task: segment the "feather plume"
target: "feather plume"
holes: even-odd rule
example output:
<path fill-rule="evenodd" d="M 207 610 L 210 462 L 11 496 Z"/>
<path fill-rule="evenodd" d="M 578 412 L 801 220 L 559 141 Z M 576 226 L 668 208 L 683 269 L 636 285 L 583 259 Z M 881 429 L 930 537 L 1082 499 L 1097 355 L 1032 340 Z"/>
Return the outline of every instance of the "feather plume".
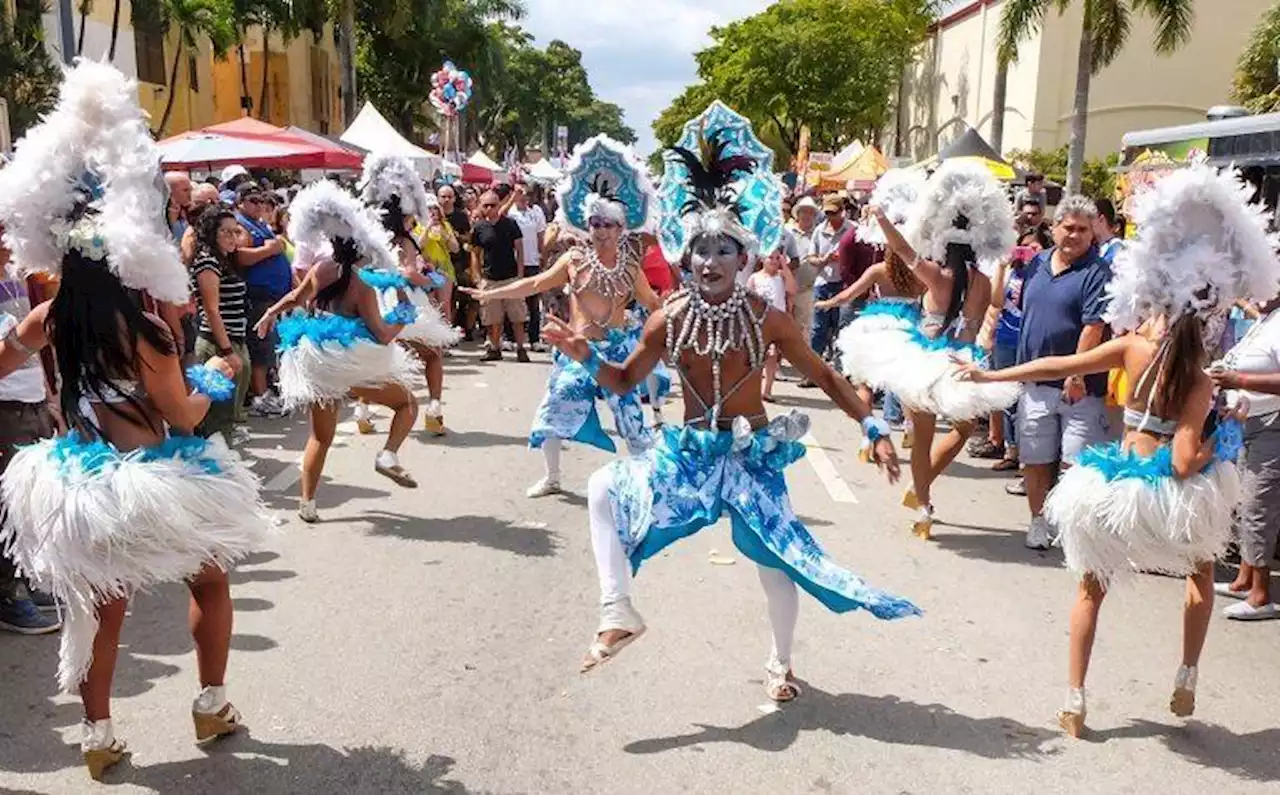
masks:
<path fill-rule="evenodd" d="M 361 202 L 332 181 L 324 180 L 308 186 L 300 191 L 290 206 L 289 238 L 298 245 L 318 250 L 335 238 L 349 239 L 370 266 L 392 272 L 398 269 L 398 260 L 390 246 L 391 235 L 378 220 L 373 209 L 365 207 Z"/>
<path fill-rule="evenodd" d="M 402 214 L 412 216 L 421 221 L 427 218 L 429 209 L 432 204 L 423 182 L 412 162 L 405 157 L 388 153 L 371 153 L 365 158 L 361 184 L 361 198 L 367 204 L 376 207 L 393 200 L 398 201 Z"/>

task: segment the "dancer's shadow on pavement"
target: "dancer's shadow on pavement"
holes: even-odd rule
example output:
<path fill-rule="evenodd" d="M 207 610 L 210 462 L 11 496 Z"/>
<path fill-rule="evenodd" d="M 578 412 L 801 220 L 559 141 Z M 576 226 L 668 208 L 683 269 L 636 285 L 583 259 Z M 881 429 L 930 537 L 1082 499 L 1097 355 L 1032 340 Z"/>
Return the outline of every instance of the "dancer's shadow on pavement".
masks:
<path fill-rule="evenodd" d="M 1225 771 L 1238 778 L 1261 782 L 1280 781 L 1280 728 L 1272 728 L 1245 734 L 1236 734 L 1220 725 L 1193 720 L 1182 726 L 1135 719 L 1125 726 L 1101 731 L 1086 731 L 1083 739 L 1089 742 L 1100 743 L 1115 739 L 1138 739 L 1156 737 L 1171 751 L 1202 767 Z"/>
<path fill-rule="evenodd" d="M 1004 530 L 949 522 L 939 518 L 935 523 L 933 533 L 929 543 L 960 557 L 1002 564 L 1016 564 L 1051 569 L 1062 568 L 1062 554 L 1060 550 L 1054 549 L 1043 551 L 1028 549 L 1025 545 L 1025 532 L 1018 530 Z"/>
<path fill-rule="evenodd" d="M 345 507 L 357 500 L 383 500 L 391 497 L 391 491 L 355 486 L 322 478 L 315 494 L 316 508 L 321 511 L 329 511 Z M 264 502 L 270 509 L 293 512 L 297 510 L 300 492 L 300 480 L 281 491 L 262 491 L 261 495 Z M 346 521 L 353 517 L 321 514 L 319 523 L 323 524 L 327 521 Z"/>
<path fill-rule="evenodd" d="M 258 741 L 246 730 L 208 747 L 205 757 L 143 766 L 128 758 L 106 773 L 105 782 L 134 785 L 163 793 L 308 793 L 318 795 L 333 793 L 429 793 L 437 795 L 467 795 L 473 792 L 457 781 L 446 778 L 456 764 L 453 758 L 431 754 L 420 766 L 409 760 L 403 750 L 386 747 L 337 748 L 321 744 L 296 745 Z"/>
<path fill-rule="evenodd" d="M 702 731 L 689 734 L 635 741 L 623 747 L 627 753 L 648 754 L 716 742 L 732 742 L 769 752 L 781 752 L 792 746 L 803 731 L 826 731 L 834 734 L 863 737 L 884 743 L 952 749 L 991 759 L 1039 757 L 1057 753 L 1059 748 L 1045 749 L 1045 744 L 1060 737 L 1056 733 L 1023 724 L 1008 718 L 971 718 L 940 704 L 919 704 L 892 696 L 870 696 L 856 693 L 835 695 L 803 683 L 804 693 L 794 702 L 739 727 L 721 727 L 697 724 Z"/>
<path fill-rule="evenodd" d="M 555 555 L 561 545 L 558 536 L 545 527 L 514 523 L 490 516 L 460 516 L 445 518 L 427 518 L 377 510 L 365 511 L 362 517 L 373 523 L 369 534 L 375 536 L 388 536 L 417 541 L 473 544 L 528 557 L 550 557 Z"/>
<path fill-rule="evenodd" d="M 439 439 L 433 440 L 434 443 L 453 448 L 468 449 L 486 447 L 513 447 L 524 449 L 528 442 L 528 437 L 493 433 L 478 430 L 460 431 L 450 429 L 447 435 Z"/>

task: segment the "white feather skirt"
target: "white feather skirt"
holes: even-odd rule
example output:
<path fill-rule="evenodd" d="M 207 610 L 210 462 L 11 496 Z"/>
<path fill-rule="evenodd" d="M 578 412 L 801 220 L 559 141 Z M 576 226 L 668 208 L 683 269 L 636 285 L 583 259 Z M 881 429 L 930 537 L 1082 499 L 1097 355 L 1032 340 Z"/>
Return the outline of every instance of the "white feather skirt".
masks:
<path fill-rule="evenodd" d="M 1104 588 L 1145 571 L 1185 576 L 1222 553 L 1230 540 L 1233 514 L 1245 494 L 1240 471 L 1232 461 L 1217 461 L 1204 472 L 1182 480 L 1172 476 L 1167 445 L 1153 456 L 1142 458 L 1121 451 L 1117 443 L 1087 449 L 1077 465 L 1065 472 L 1047 498 L 1043 515 L 1057 529 L 1057 542 L 1063 549 L 1068 567 L 1079 575 L 1092 574 Z"/>
<path fill-rule="evenodd" d="M 972 419 L 1006 408 L 1017 401 L 1021 393 L 1020 384 L 979 384 L 955 379 L 956 360 L 986 364 L 981 352 L 972 345 L 928 338 L 919 329 L 920 311 L 914 304 L 892 300 L 874 301 L 838 335 L 837 341 L 843 371 L 853 382 L 893 392 L 906 407 L 956 421 Z"/>
<path fill-rule="evenodd" d="M 377 342 L 360 320 L 325 313 L 313 314 L 295 313 L 281 319 L 279 326 L 281 341 L 279 364 L 279 386 L 281 398 L 287 406 L 294 408 L 342 400 L 353 387 L 399 383 L 411 389 L 422 377 L 421 363 L 400 345 L 383 345 Z"/>
<path fill-rule="evenodd" d="M 430 293 L 419 289 L 409 289 L 408 294 L 409 300 L 417 310 L 417 318 L 414 323 L 405 327 L 399 335 L 400 339 L 419 343 L 434 348 L 452 347 L 460 341 L 463 335 L 461 329 L 449 324 L 430 298 Z"/>
<path fill-rule="evenodd" d="M 4 474 L 2 490 L 6 512 L 0 542 L 28 577 L 66 603 L 68 611 L 62 635 L 58 681 L 63 690 L 72 693 L 88 673 L 97 626 L 96 605 L 160 584 L 190 578 L 208 563 L 226 570 L 237 560 L 262 547 L 270 531 L 270 520 L 260 500 L 258 479 L 218 435 L 207 440 L 196 437 L 173 437 L 156 446 L 123 453 L 101 441 L 88 442 L 74 433 L 21 448 Z"/>

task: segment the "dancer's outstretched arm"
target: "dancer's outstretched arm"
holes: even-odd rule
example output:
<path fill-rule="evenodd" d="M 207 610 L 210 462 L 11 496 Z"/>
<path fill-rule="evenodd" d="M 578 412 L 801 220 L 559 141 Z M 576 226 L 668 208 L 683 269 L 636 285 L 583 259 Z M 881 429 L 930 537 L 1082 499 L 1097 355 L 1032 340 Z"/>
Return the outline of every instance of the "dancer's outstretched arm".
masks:
<path fill-rule="evenodd" d="M 1000 370 L 983 370 L 971 363 L 963 363 L 955 376 L 959 379 L 977 383 L 1050 381 L 1076 376 L 1105 373 L 1113 369 L 1125 367 L 1127 354 L 1133 342 L 1142 338 L 1131 335 L 1117 338 L 1084 352 L 1065 356 L 1044 357 L 1031 362 Z"/>
<path fill-rule="evenodd" d="M 626 394 L 647 378 L 662 357 L 666 347 L 666 330 L 665 309 L 660 309 L 647 320 L 641 339 L 633 353 L 620 366 L 603 361 L 592 347 L 590 341 L 572 328 L 568 323 L 554 316 L 544 316 L 541 333 L 544 339 L 554 345 L 567 356 L 585 365 L 599 385 L 617 394 Z"/>
<path fill-rule="evenodd" d="M 190 435 L 205 416 L 211 404 L 211 398 L 199 392 L 189 392 L 183 374 L 179 350 L 165 354 L 152 346 L 142 337 L 138 337 L 137 352 L 141 365 L 138 369 L 138 377 L 149 399 L 171 429 L 183 435 Z M 206 366 L 213 367 L 229 377 L 234 377 L 230 365 L 216 355 L 206 362 Z M 166 324 L 157 316 L 147 314 L 147 320 L 154 324 L 172 339 Z"/>
<path fill-rule="evenodd" d="M 868 269 L 852 284 L 830 299 L 819 301 L 814 304 L 814 309 L 825 310 L 844 305 L 869 292 L 871 288 L 880 282 L 882 278 L 887 277 L 887 267 L 882 263 L 877 263 Z"/>
<path fill-rule="evenodd" d="M 814 352 L 799 324 L 789 315 L 769 308 L 764 324 L 765 342 L 775 344 L 784 357 L 806 378 L 818 386 L 850 417 L 861 422 L 873 416 L 871 407 L 861 399 L 851 383 L 839 375 Z M 873 452 L 877 463 L 885 468 L 891 482 L 896 482 L 900 474 L 898 458 L 886 428 L 882 435 L 869 437 L 874 439 Z M 871 432 L 865 424 L 863 429 Z"/>
<path fill-rule="evenodd" d="M 574 252 L 567 252 L 549 270 L 529 277 L 522 278 L 501 287 L 492 289 L 460 288 L 461 292 L 482 303 L 503 300 L 514 300 L 536 295 L 561 287 L 568 282 L 569 265 Z"/>
<path fill-rule="evenodd" d="M 19 368 L 26 360 L 49 344 L 45 330 L 45 323 L 51 301 L 45 301 L 37 306 L 2 338 L 0 338 L 0 379 L 5 378 Z"/>
<path fill-rule="evenodd" d="M 305 305 L 317 293 L 317 286 L 319 267 L 313 266 L 298 286 L 288 293 L 275 304 L 266 311 L 255 327 L 255 332 L 262 338 L 266 338 L 278 316 L 294 308 Z"/>
<path fill-rule="evenodd" d="M 920 257 L 918 253 L 900 232 L 897 227 L 885 214 L 882 208 L 873 205 L 869 210 L 880 225 L 886 237 L 887 247 L 891 250 L 905 263 L 927 288 L 935 289 L 941 286 L 943 281 L 943 270 L 938 264 L 928 259 Z"/>

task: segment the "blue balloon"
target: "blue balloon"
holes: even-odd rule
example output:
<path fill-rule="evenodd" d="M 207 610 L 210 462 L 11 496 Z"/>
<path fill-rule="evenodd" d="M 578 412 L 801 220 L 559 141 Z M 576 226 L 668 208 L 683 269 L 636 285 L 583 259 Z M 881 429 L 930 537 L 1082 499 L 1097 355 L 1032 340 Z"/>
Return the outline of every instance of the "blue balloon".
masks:
<path fill-rule="evenodd" d="M 443 89 L 443 96 L 448 100 L 452 100 L 456 94 L 456 90 L 452 84 L 447 84 Z"/>

